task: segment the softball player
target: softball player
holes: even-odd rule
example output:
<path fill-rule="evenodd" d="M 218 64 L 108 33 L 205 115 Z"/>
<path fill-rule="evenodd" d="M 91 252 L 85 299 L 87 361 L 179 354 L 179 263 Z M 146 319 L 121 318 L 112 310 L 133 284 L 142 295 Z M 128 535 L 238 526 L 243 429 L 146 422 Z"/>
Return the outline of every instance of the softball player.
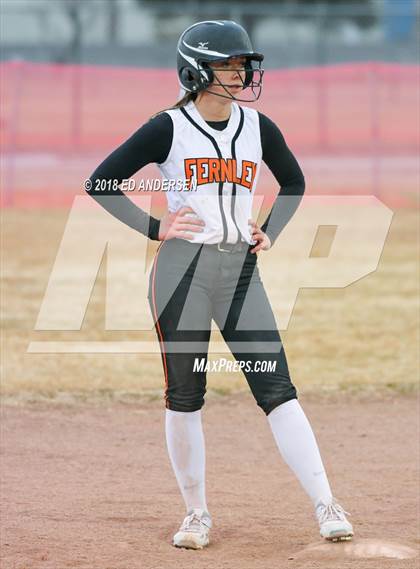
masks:
<path fill-rule="evenodd" d="M 257 404 L 265 413 L 281 455 L 298 479 L 311 500 L 319 523 L 321 536 L 329 540 L 350 539 L 354 532 L 343 509 L 333 497 L 314 434 L 297 397 L 271 307 L 259 274 L 256 254 L 270 248 L 297 208 L 305 189 L 304 175 L 277 126 L 262 113 L 236 102 L 257 101 L 262 87 L 262 54 L 254 52 L 246 31 L 234 21 L 203 21 L 190 26 L 180 37 L 177 50 L 177 68 L 179 81 L 185 95 L 173 107 L 154 116 L 108 157 L 91 176 L 92 188 L 100 180 L 126 180 L 147 163 L 157 163 L 164 180 L 184 180 L 184 191 L 167 191 L 168 213 L 159 221 L 139 208 L 118 189 L 111 197 L 100 192 L 90 192 L 105 208 L 120 220 L 152 239 L 161 241 L 150 273 L 148 297 L 160 346 L 165 380 L 166 421 L 165 426 L 168 454 L 188 512 L 173 540 L 174 546 L 199 549 L 207 545 L 212 523 L 205 494 L 205 449 L 201 415 L 206 387 L 206 365 L 197 367 L 197 361 L 206 364 L 212 319 L 216 322 L 236 361 L 246 363 L 243 370 Z M 281 188 L 269 216 L 261 227 L 251 220 L 252 203 L 262 159 L 267 164 Z"/>

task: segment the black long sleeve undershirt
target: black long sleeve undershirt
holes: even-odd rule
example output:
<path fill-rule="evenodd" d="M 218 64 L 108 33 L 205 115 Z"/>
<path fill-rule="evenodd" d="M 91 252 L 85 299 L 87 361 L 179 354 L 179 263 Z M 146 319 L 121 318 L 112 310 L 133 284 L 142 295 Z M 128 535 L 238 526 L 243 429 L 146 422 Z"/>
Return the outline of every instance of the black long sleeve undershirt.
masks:
<path fill-rule="evenodd" d="M 154 240 L 158 240 L 160 221 L 153 217 L 137 206 L 120 189 L 100 191 L 97 187 L 97 180 L 118 180 L 119 185 L 123 179 L 128 179 L 148 163 L 162 163 L 166 160 L 172 144 L 173 132 L 173 123 L 169 115 L 163 112 L 151 119 L 137 130 L 134 134 L 108 156 L 96 169 L 90 177 L 92 189 L 88 193 L 115 217 L 134 229 Z M 263 159 L 279 183 L 280 189 L 269 215 L 261 228 L 268 236 L 272 244 L 296 211 L 305 189 L 304 177 L 297 161 L 288 147 L 280 130 L 270 119 L 261 113 L 258 113 L 260 126 Z M 223 130 L 229 121 L 213 121 L 208 123 L 212 128 Z"/>
<path fill-rule="evenodd" d="M 133 202 L 119 189 L 108 189 L 104 191 L 97 189 L 97 180 L 118 180 L 118 184 L 134 175 L 141 168 L 150 163 L 161 163 L 165 161 L 171 147 L 173 135 L 173 121 L 167 113 L 161 113 L 143 125 L 129 138 L 109 155 L 96 169 L 90 177 L 91 189 L 88 193 L 102 206 L 119 220 L 153 240 L 158 240 L 160 221 L 147 213 Z"/>
<path fill-rule="evenodd" d="M 261 139 L 263 153 L 262 158 L 273 174 L 279 184 L 280 188 L 268 217 L 261 227 L 270 239 L 272 245 L 297 210 L 305 190 L 305 180 L 301 169 L 295 157 L 288 147 L 280 130 L 274 122 L 266 116 L 259 112 L 259 116 Z"/>

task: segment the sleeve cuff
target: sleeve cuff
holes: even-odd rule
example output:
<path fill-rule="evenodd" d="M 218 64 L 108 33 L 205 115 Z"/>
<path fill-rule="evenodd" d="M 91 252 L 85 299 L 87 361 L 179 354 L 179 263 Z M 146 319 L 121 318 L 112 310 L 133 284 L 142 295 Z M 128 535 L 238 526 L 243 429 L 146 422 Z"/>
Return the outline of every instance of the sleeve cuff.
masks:
<path fill-rule="evenodd" d="M 266 234 L 270 240 L 271 244 L 271 248 L 273 246 L 277 237 L 278 236 L 273 235 L 269 232 L 265 231 L 264 233 L 266 233 Z"/>
<path fill-rule="evenodd" d="M 148 232 L 148 236 L 151 240 L 155 240 L 158 241 L 159 239 L 160 220 L 150 216 L 149 227 Z"/>

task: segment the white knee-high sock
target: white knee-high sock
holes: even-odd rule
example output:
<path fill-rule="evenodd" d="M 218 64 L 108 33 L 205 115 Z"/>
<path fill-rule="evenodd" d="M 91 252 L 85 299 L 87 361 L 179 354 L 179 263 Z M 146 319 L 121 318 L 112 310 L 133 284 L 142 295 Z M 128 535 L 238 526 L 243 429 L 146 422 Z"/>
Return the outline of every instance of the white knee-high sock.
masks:
<path fill-rule="evenodd" d="M 305 414 L 297 399 L 293 399 L 275 408 L 267 417 L 277 445 L 284 460 L 292 470 L 311 499 L 315 507 L 320 500 L 328 504 L 332 498 L 331 490 L 313 431 Z"/>
<path fill-rule="evenodd" d="M 201 417 L 201 410 L 193 412 L 179 412 L 166 409 L 165 429 L 168 452 L 177 481 L 186 505 L 187 512 L 194 508 L 202 509 L 207 511 L 205 492 L 205 448 Z"/>

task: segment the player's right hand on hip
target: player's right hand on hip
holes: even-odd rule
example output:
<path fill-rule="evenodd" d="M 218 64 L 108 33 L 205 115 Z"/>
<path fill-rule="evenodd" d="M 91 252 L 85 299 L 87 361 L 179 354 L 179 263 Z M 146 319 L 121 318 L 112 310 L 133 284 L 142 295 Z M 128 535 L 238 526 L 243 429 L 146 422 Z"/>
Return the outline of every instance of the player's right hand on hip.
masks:
<path fill-rule="evenodd" d="M 189 239 L 193 239 L 193 232 L 202 232 L 206 223 L 199 218 L 192 208 L 188 207 L 183 207 L 175 212 L 170 212 L 161 218 L 158 238 L 162 241 L 174 238 Z"/>

